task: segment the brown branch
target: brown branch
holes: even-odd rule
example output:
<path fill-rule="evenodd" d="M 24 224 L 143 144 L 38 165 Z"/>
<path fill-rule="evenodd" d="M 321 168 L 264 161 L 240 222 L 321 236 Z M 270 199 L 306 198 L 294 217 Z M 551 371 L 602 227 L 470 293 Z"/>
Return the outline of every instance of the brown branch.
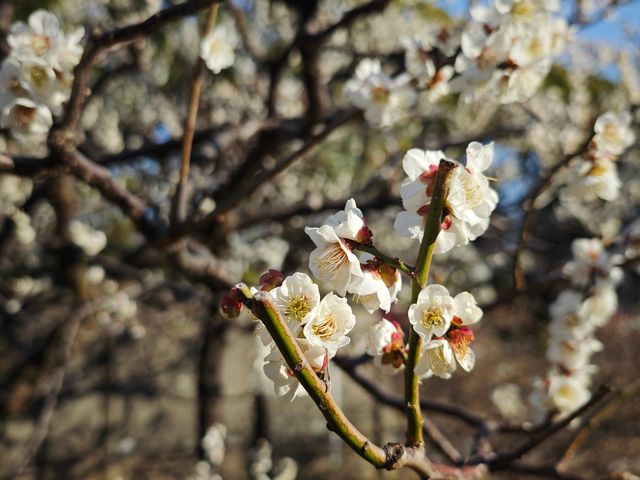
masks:
<path fill-rule="evenodd" d="M 205 65 L 204 59 L 199 55 L 194 70 L 190 96 L 185 124 L 182 148 L 180 176 L 178 184 L 172 201 L 170 219 L 172 226 L 180 222 L 184 221 L 187 213 L 187 204 L 190 196 L 189 187 L 189 175 L 191 155 L 201 90 L 204 77 Z M 209 10 L 206 21 L 201 33 L 201 38 L 203 38 L 211 32 L 216 21 L 218 9 L 218 5 L 214 0 Z"/>
<path fill-rule="evenodd" d="M 234 208 L 258 189 L 269 180 L 287 168 L 297 160 L 310 152 L 327 138 L 330 134 L 341 126 L 358 116 L 360 112 L 353 110 L 349 110 L 341 114 L 331 121 L 328 121 L 323 130 L 309 138 L 304 145 L 283 159 L 270 169 L 265 169 L 250 178 L 243 187 L 229 193 L 220 199 L 215 210 L 209 215 L 202 218 L 187 222 L 178 230 L 177 234 L 182 235 L 191 231 L 204 229 L 219 221 L 223 215 Z"/>

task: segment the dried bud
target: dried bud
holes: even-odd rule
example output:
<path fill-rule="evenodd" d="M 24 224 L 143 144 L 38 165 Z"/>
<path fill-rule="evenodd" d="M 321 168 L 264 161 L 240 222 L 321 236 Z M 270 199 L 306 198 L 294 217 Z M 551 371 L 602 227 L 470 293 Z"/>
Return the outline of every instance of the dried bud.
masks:
<path fill-rule="evenodd" d="M 240 314 L 243 308 L 243 304 L 238 294 L 238 289 L 234 287 L 222 297 L 219 307 L 219 311 L 223 317 L 230 320 L 237 318 Z"/>
<path fill-rule="evenodd" d="M 284 274 L 280 271 L 274 269 L 270 269 L 260 277 L 259 282 L 261 286 L 261 291 L 269 291 L 279 286 L 283 283 L 284 279 Z"/>

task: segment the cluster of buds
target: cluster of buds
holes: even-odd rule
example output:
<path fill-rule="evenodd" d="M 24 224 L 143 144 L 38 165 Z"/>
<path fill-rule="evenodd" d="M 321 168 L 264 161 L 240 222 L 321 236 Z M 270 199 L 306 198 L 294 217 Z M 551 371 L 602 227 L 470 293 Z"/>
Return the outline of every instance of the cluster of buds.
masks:
<path fill-rule="evenodd" d="M 574 259 L 565 266 L 564 272 L 570 279 L 573 288 L 562 292 L 550 307 L 551 319 L 549 327 L 549 342 L 546 354 L 552 365 L 544 382 L 539 382 L 538 387 L 545 393 L 546 405 L 562 414 L 572 411 L 588 401 L 591 396 L 589 389 L 592 375 L 597 371 L 597 366 L 590 364 L 591 356 L 603 348 L 602 344 L 594 337 L 595 330 L 605 325 L 616 311 L 618 302 L 615 287 L 622 277 L 622 271 L 616 265 L 618 258 L 607 253 L 600 239 L 577 239 L 572 244 Z"/>
<path fill-rule="evenodd" d="M 0 126 L 11 129 L 15 136 L 29 137 L 46 133 L 53 123 L 53 116 L 60 113 L 62 104 L 69 98 L 73 76 L 73 69 L 79 61 L 83 51 L 80 43 L 85 31 L 80 28 L 66 35 L 61 31 L 57 18 L 46 10 L 37 10 L 30 15 L 27 23 L 17 22 L 12 25 L 7 40 L 11 48 L 10 55 L 3 61 L 0 73 Z"/>
<path fill-rule="evenodd" d="M 561 194 L 560 198 L 564 203 L 592 201 L 599 198 L 606 201 L 612 201 L 619 197 L 621 184 L 616 163 L 617 157 L 635 142 L 635 134 L 630 126 L 632 119 L 629 112 L 616 113 L 612 112 L 606 112 L 599 117 L 594 126 L 595 134 L 591 140 L 584 155 L 576 159 L 571 163 L 568 175 L 568 184 Z"/>

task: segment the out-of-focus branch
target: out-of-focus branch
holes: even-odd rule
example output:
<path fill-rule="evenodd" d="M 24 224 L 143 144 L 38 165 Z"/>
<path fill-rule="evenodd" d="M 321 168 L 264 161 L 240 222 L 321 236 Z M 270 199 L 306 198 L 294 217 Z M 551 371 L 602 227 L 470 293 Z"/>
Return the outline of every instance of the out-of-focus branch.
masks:
<path fill-rule="evenodd" d="M 537 433 L 532 435 L 520 445 L 509 451 L 497 455 L 490 459 L 472 459 L 470 463 L 477 461 L 486 461 L 492 470 L 499 470 L 525 455 L 552 436 L 567 427 L 574 419 L 579 417 L 586 413 L 593 408 L 611 394 L 611 389 L 605 386 L 601 386 L 593 395 L 587 403 L 570 414 L 559 420 L 551 424 L 545 429 Z"/>
<path fill-rule="evenodd" d="M 531 235 L 532 228 L 534 224 L 534 213 L 536 210 L 535 203 L 544 192 L 550 187 L 557 176 L 573 159 L 578 157 L 586 152 L 591 141 L 592 135 L 590 134 L 585 142 L 572 153 L 565 155 L 549 172 L 540 182 L 531 194 L 529 194 L 523 203 L 524 219 L 523 219 L 518 242 L 514 256 L 513 273 L 514 284 L 516 291 L 520 291 L 526 288 L 526 282 L 520 260 L 522 254 Z M 589 131 L 593 131 L 594 121 L 590 123 L 591 127 Z"/>
<path fill-rule="evenodd" d="M 37 421 L 34 430 L 22 456 L 18 462 L 6 479 L 11 479 L 20 475 L 31 462 L 34 457 L 37 453 L 48 434 L 49 430 L 49 426 L 55 410 L 66 372 L 71 356 L 71 352 L 79 326 L 82 320 L 90 311 L 90 306 L 87 304 L 68 319 L 61 333 L 59 349 L 57 355 L 57 365 L 50 378 L 50 383 L 51 387 Z"/>
<path fill-rule="evenodd" d="M 194 70 L 190 96 L 184 130 L 182 147 L 181 166 L 179 180 L 172 202 L 170 220 L 172 226 L 180 222 L 184 221 L 187 211 L 187 204 L 190 196 L 189 187 L 189 176 L 191 155 L 201 90 L 204 77 L 205 67 L 205 60 L 200 56 L 198 56 Z M 213 2 L 209 10 L 206 21 L 201 33 L 201 38 L 203 38 L 211 32 L 217 18 L 218 6 L 217 2 Z"/>
<path fill-rule="evenodd" d="M 246 172 L 250 177 L 242 187 L 227 193 L 216 202 L 216 209 L 210 214 L 202 218 L 187 222 L 178 230 L 178 235 L 183 235 L 191 231 L 204 229 L 220 220 L 223 215 L 235 207 L 273 177 L 284 170 L 297 160 L 307 154 L 327 138 L 330 134 L 341 126 L 358 116 L 359 112 L 350 109 L 328 122 L 320 132 L 314 135 L 301 147 L 277 163 L 272 168 L 263 170 L 257 174 L 251 176 L 253 172 Z"/>

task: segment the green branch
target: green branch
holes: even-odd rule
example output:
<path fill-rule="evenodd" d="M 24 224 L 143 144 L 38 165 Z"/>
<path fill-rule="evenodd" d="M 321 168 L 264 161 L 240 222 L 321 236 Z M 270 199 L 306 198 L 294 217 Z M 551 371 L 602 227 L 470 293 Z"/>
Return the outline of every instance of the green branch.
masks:
<path fill-rule="evenodd" d="M 324 416 L 328 423 L 328 428 L 337 434 L 359 455 L 377 468 L 386 468 L 390 466 L 385 450 L 368 440 L 346 417 L 330 394 L 324 381 L 319 378 L 309 364 L 296 340 L 266 292 L 258 292 L 253 296 L 245 285 L 239 284 L 237 288 L 245 303 L 251 310 L 264 324 L 290 369 L 295 375 Z"/>
<path fill-rule="evenodd" d="M 441 228 L 442 216 L 448 191 L 451 172 L 457 167 L 456 163 L 443 159 L 439 165 L 432 198 L 429 209 L 429 213 L 425 219 L 425 227 L 416 264 L 415 276 L 412 282 L 412 303 L 416 302 L 420 292 L 427 283 L 431 262 L 436 240 Z M 405 372 L 405 398 L 407 406 L 407 446 L 418 446 L 423 443 L 422 426 L 422 419 L 419 396 L 419 382 L 414 370 L 419 360 L 422 340 L 412 327 L 409 334 L 409 347 Z"/>

